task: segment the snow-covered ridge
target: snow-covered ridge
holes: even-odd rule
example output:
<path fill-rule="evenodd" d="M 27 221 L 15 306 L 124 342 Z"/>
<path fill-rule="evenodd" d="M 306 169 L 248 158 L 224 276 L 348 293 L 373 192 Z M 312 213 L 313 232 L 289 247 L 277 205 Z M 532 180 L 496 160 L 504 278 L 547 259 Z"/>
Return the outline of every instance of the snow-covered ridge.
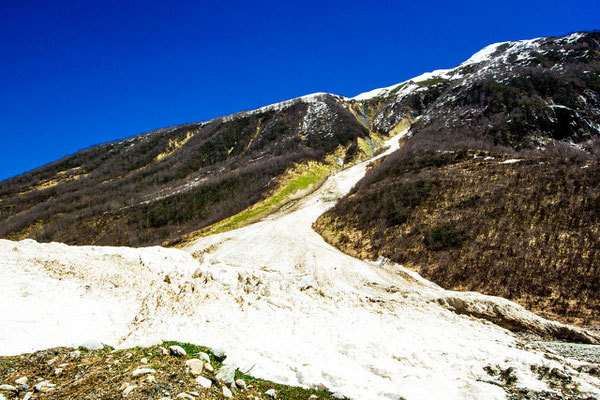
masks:
<path fill-rule="evenodd" d="M 452 69 L 442 69 L 422 74 L 418 76 L 390 86 L 365 92 L 351 98 L 358 101 L 371 99 L 376 97 L 389 95 L 394 89 L 401 85 L 406 85 L 395 94 L 399 97 L 405 95 L 409 92 L 418 88 L 418 86 L 412 84 L 435 78 L 454 80 L 462 78 L 460 70 L 465 67 L 490 61 L 494 59 L 496 54 L 502 46 L 507 46 L 500 61 L 506 62 L 509 56 L 516 53 L 519 55 L 517 61 L 526 60 L 528 57 L 526 53 L 538 49 L 540 44 L 549 38 L 542 37 L 525 40 L 500 42 L 488 45 L 474 54 L 467 60 Z M 570 44 L 575 42 L 585 35 L 583 33 L 574 33 L 558 39 L 553 39 L 560 43 Z"/>
<path fill-rule="evenodd" d="M 225 122 L 230 121 L 240 117 L 268 112 L 271 111 L 282 111 L 300 102 L 308 104 L 312 104 L 320 102 L 323 102 L 326 96 L 331 96 L 339 101 L 348 100 L 344 97 L 339 95 L 323 92 L 318 92 L 287 100 L 286 100 L 252 110 L 247 111 L 243 111 L 226 116 L 221 118 Z"/>

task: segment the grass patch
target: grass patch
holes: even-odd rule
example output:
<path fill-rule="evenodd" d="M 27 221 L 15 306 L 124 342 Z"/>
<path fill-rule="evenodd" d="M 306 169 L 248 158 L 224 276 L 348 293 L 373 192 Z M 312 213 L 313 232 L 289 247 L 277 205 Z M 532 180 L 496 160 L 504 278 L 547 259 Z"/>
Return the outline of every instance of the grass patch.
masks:
<path fill-rule="evenodd" d="M 203 237 L 239 228 L 257 220 L 276 210 L 292 198 L 299 192 L 314 187 L 323 181 L 329 174 L 333 167 L 328 165 L 315 162 L 310 162 L 297 165 L 289 171 L 285 173 L 281 179 L 283 182 L 273 195 L 269 196 L 263 201 L 233 216 L 212 225 L 198 235 L 199 237 Z"/>

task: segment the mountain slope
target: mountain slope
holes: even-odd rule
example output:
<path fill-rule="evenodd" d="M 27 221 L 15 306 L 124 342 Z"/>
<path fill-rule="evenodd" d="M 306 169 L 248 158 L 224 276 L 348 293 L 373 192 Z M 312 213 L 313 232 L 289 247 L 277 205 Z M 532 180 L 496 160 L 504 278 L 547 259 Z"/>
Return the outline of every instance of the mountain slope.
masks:
<path fill-rule="evenodd" d="M 426 87 L 413 88 L 406 95 L 386 89 L 360 96 L 365 101 L 383 105 L 373 119 L 374 126 L 386 126 L 395 113 L 386 113 L 385 108 L 406 106 L 406 98 L 418 92 L 425 108 L 400 150 L 371 170 L 349 195 L 317 221 L 314 228 L 331 243 L 351 254 L 372 259 L 382 256 L 403 264 L 446 288 L 478 291 L 511 299 L 543 315 L 571 322 L 596 325 L 600 319 L 600 275 L 599 196 L 600 192 L 598 140 L 600 133 L 600 33 L 579 33 L 560 38 L 544 38 L 489 46 L 455 69 L 430 74 Z M 430 94 L 435 99 L 425 101 Z"/>
<path fill-rule="evenodd" d="M 458 399 L 471 398 L 502 399 L 523 393 L 541 398 L 574 396 L 593 397 L 600 395 L 600 382 L 594 374 L 593 365 L 548 353 L 535 344 L 525 346 L 523 341 L 501 326 L 516 326 L 541 335 L 595 343 L 600 338 L 582 330 L 543 319 L 504 299 L 444 290 L 396 264 L 385 262 L 366 262 L 354 259 L 327 245 L 310 227 L 317 217 L 343 197 L 368 169 L 368 161 L 333 174 L 317 191 L 258 223 L 193 241 L 184 249 L 71 246 L 56 243 L 42 244 L 27 240 L 19 242 L 0 240 L 0 251 L 8 256 L 0 261 L 0 291 L 12 301 L 0 303 L 0 354 L 12 354 L 47 346 L 76 345 L 92 337 L 123 349 L 138 345 L 155 345 L 166 339 L 200 343 L 226 350 L 227 363 L 253 375 L 280 383 L 324 389 L 357 399 Z M 389 143 L 388 154 L 398 148 L 397 137 Z"/>
<path fill-rule="evenodd" d="M 341 105 L 342 97 L 325 94 L 315 94 L 248 112 L 244 112 L 206 122 L 163 129 L 118 142 L 93 147 L 23 175 L 0 183 L 0 236 L 15 239 L 30 237 L 44 241 L 52 240 L 76 244 L 120 244 L 139 245 L 159 243 L 203 227 L 234 214 L 259 201 L 278 188 L 278 178 L 295 165 L 312 160 L 323 163 L 328 155 L 348 147 L 359 138 L 368 138 L 369 132 Z"/>

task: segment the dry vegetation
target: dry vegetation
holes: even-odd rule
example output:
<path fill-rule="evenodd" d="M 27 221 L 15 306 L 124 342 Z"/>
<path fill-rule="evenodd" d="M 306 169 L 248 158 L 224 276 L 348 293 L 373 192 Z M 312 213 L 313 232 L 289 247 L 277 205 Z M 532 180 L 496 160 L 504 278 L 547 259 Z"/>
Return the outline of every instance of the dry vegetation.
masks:
<path fill-rule="evenodd" d="M 568 322 L 597 323 L 600 319 L 600 165 L 597 158 L 565 154 L 564 148 L 537 153 L 506 154 L 477 150 L 457 150 L 453 152 L 412 151 L 409 145 L 370 171 L 351 193 L 315 223 L 315 228 L 327 241 L 349 253 L 364 258 L 375 258 L 383 256 L 416 270 L 427 278 L 449 289 L 472 290 L 512 299 L 541 314 Z M 514 163 L 501 163 L 509 157 L 516 157 L 522 160 Z"/>

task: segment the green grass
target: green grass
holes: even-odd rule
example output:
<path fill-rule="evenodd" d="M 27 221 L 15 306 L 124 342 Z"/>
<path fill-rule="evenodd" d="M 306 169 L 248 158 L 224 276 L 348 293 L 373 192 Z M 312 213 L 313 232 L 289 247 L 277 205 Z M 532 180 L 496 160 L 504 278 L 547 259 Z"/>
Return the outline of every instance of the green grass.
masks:
<path fill-rule="evenodd" d="M 332 168 L 331 166 L 317 163 L 310 163 L 297 166 L 296 171 L 292 172 L 292 178 L 287 182 L 274 194 L 258 204 L 231 217 L 212 225 L 209 229 L 200 234 L 206 236 L 231 230 L 238 228 L 256 220 L 274 211 L 294 194 L 299 191 L 307 189 L 312 185 L 318 184 L 328 176 Z"/>

